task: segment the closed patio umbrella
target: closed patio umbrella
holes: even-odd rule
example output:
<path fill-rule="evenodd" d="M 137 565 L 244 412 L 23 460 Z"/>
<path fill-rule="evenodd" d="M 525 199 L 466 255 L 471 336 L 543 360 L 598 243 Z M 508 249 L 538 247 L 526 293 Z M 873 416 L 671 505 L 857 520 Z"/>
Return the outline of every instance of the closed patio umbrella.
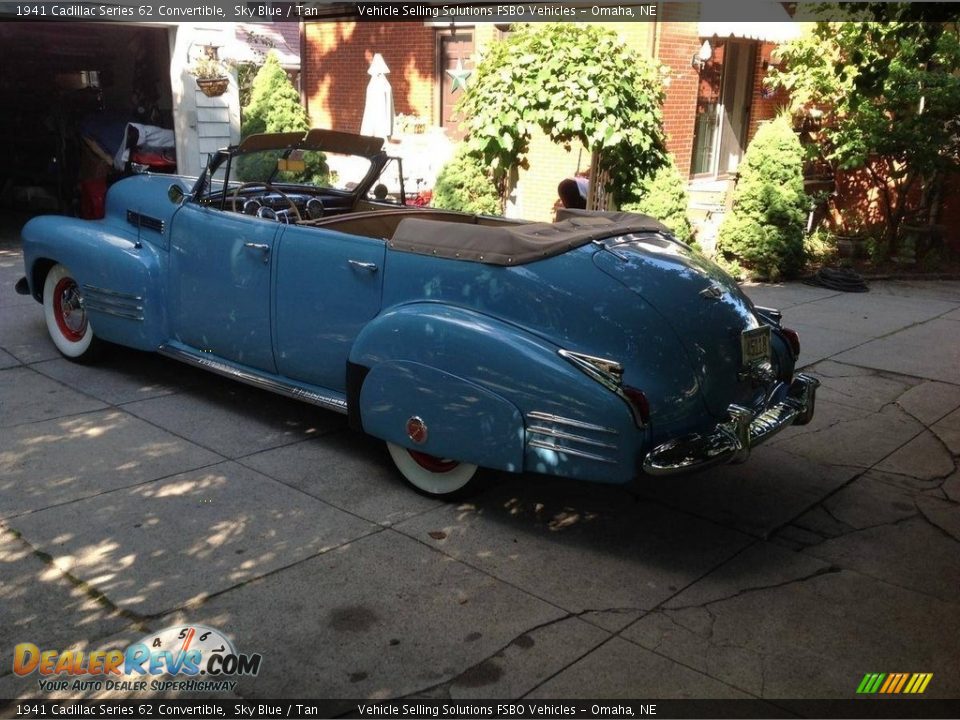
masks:
<path fill-rule="evenodd" d="M 376 52 L 368 69 L 368 73 L 371 77 L 367 87 L 365 105 L 359 134 L 385 138 L 389 138 L 393 131 L 394 109 L 392 88 L 386 76 L 390 71 L 381 54 Z"/>

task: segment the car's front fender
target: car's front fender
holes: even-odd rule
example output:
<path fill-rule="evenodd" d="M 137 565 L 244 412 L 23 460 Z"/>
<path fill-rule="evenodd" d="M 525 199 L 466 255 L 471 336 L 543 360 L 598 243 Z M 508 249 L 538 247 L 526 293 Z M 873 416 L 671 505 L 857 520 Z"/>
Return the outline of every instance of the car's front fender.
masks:
<path fill-rule="evenodd" d="M 25 269 L 31 293 L 38 301 L 42 301 L 44 279 L 49 269 L 58 263 L 67 267 L 80 286 L 91 324 L 97 337 L 109 341 L 144 350 L 155 350 L 165 339 L 166 317 L 162 278 L 165 253 L 151 244 L 139 242 L 137 228 L 127 228 L 110 220 L 94 221 L 56 216 L 40 216 L 29 221 L 22 230 Z"/>

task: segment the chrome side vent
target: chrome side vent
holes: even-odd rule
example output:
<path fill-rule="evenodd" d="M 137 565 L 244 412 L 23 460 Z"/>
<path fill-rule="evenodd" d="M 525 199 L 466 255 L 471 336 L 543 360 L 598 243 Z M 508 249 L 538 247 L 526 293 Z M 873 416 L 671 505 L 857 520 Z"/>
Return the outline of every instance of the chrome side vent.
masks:
<path fill-rule="evenodd" d="M 139 228 L 145 228 L 163 234 L 165 229 L 165 224 L 163 220 L 150 216 L 142 214 L 132 210 L 128 210 L 126 218 L 129 223 Z"/>
<path fill-rule="evenodd" d="M 579 420 L 533 410 L 527 414 L 527 443 L 528 447 L 553 451 L 557 453 L 599 462 L 613 464 L 617 463 L 618 447 L 616 443 L 618 433 L 616 429 Z"/>
<path fill-rule="evenodd" d="M 82 303 L 84 308 L 89 311 L 107 314 L 126 319 L 140 321 L 144 321 L 144 309 L 142 296 L 119 292 L 86 284 L 82 287 Z"/>

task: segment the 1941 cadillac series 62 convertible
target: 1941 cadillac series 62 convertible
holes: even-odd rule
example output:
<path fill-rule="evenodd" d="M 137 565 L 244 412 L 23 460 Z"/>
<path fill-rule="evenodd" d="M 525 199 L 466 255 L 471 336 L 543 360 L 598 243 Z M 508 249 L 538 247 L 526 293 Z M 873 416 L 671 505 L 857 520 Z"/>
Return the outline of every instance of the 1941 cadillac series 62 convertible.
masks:
<path fill-rule="evenodd" d="M 110 188 L 104 220 L 46 216 L 32 219 L 22 231 L 26 276 L 17 287 L 43 304 L 48 331 L 62 355 L 86 361 L 107 342 L 148 350 L 346 415 L 352 427 L 384 440 L 401 474 L 420 492 L 451 498 L 473 489 L 478 467 L 623 484 L 640 475 L 664 476 L 747 459 L 753 447 L 787 425 L 810 422 L 818 381 L 793 371 L 800 347 L 797 333 L 781 326 L 779 312 L 754 306 L 729 277 L 646 215 L 569 211 L 555 223 L 530 223 L 405 205 L 396 163 L 384 153 L 382 139 L 323 130 L 254 136 L 216 154 L 196 182 L 168 176 L 133 176 Z"/>

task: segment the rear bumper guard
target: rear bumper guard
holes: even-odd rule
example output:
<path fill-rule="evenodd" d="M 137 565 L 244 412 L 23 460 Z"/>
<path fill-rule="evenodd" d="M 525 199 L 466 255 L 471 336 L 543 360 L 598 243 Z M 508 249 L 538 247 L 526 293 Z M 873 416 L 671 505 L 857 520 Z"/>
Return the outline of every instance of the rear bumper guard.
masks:
<path fill-rule="evenodd" d="M 661 444 L 649 453 L 643 461 L 643 472 L 649 475 L 664 476 L 696 471 L 720 464 L 745 462 L 749 457 L 752 448 L 768 439 L 790 424 L 803 425 L 810 421 L 814 415 L 816 391 L 820 384 L 816 378 L 802 373 L 796 375 L 783 400 L 755 414 L 746 408 L 736 405 L 728 406 L 729 420 L 718 424 L 711 433 L 693 434 Z"/>

